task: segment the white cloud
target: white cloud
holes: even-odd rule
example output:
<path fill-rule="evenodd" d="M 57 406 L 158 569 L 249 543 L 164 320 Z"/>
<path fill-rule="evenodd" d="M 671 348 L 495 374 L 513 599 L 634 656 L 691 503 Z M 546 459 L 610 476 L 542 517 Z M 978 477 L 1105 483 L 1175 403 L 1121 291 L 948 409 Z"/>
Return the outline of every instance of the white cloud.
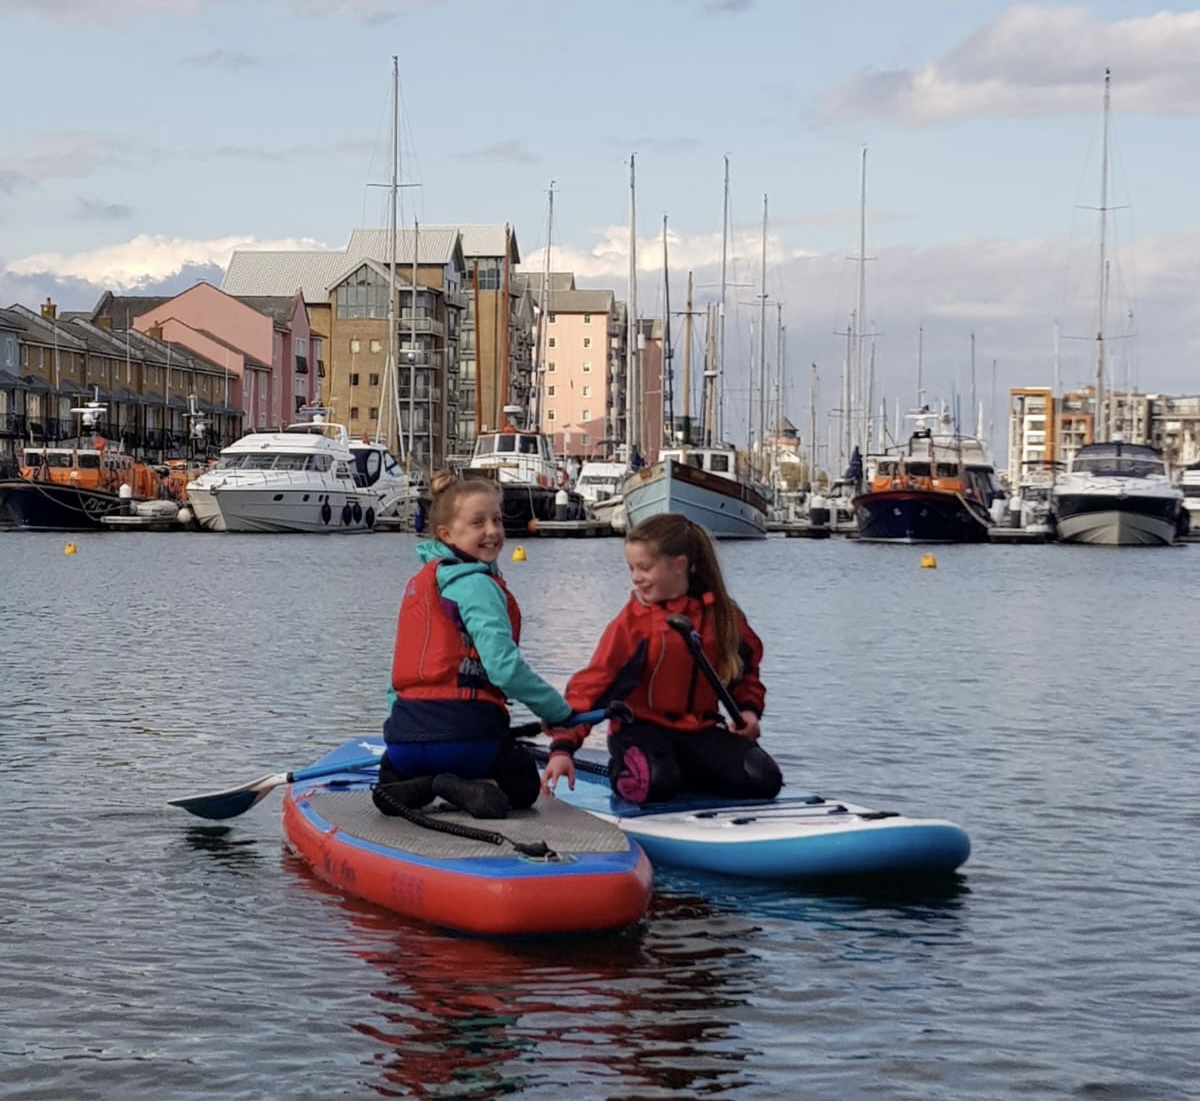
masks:
<path fill-rule="evenodd" d="M 213 265 L 225 268 L 234 249 L 314 249 L 327 247 L 310 239 L 259 240 L 250 236 L 232 236 L 211 240 L 192 240 L 142 234 L 128 241 L 77 254 L 43 253 L 29 256 L 8 264 L 8 270 L 22 276 L 41 274 L 84 280 L 89 284 L 113 290 L 126 290 L 165 279 L 178 273 L 186 266 Z"/>
<path fill-rule="evenodd" d="M 1016 5 L 971 35 L 945 55 L 919 68 L 863 71 L 829 90 L 815 112 L 822 120 L 837 122 L 873 117 L 910 127 L 930 126 L 976 115 L 1020 117 L 1095 110 L 1104 69 L 1112 68 L 1123 111 L 1170 115 L 1200 115 L 1200 11 L 1163 12 L 1107 23 L 1086 7 Z"/>

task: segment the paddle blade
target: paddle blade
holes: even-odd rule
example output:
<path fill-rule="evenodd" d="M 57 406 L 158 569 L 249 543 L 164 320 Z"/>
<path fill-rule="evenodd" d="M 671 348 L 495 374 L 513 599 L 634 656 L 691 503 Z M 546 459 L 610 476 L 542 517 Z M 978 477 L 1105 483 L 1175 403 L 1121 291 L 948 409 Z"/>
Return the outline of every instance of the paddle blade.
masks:
<path fill-rule="evenodd" d="M 288 782 L 290 776 L 286 773 L 270 774 L 243 786 L 223 791 L 185 797 L 169 800 L 169 804 L 180 807 L 194 815 L 205 818 L 219 820 L 235 817 L 251 809 L 276 787 Z"/>

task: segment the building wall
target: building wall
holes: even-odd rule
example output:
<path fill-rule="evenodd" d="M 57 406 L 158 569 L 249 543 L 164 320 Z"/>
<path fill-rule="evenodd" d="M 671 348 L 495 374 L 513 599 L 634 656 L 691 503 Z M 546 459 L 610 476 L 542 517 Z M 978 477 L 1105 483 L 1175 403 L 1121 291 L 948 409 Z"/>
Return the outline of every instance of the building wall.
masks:
<path fill-rule="evenodd" d="M 608 372 L 608 317 L 607 313 L 579 314 L 555 311 L 548 322 L 546 343 L 540 425 L 542 431 L 556 436 L 556 443 L 561 447 L 562 434 L 571 433 L 571 444 L 568 454 L 581 456 L 589 453 L 602 437 L 609 393 Z M 591 422 L 602 422 L 598 430 Z M 586 434 L 588 443 L 581 442 Z"/>

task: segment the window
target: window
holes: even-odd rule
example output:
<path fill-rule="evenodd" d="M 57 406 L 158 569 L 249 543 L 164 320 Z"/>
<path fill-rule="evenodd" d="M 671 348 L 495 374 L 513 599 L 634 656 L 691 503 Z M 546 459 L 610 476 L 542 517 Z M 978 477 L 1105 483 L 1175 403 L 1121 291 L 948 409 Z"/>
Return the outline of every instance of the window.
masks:
<path fill-rule="evenodd" d="M 591 347 L 591 337 L 583 337 L 583 347 L 586 349 Z"/>
<path fill-rule="evenodd" d="M 352 387 L 359 385 L 359 373 L 349 373 L 349 385 Z"/>
<path fill-rule="evenodd" d="M 556 394 L 556 388 L 553 384 L 547 387 L 547 397 L 554 397 Z"/>
<path fill-rule="evenodd" d="M 379 412 L 378 407 L 370 407 L 369 412 L 369 419 L 374 420 L 378 419 Z"/>
<path fill-rule="evenodd" d="M 480 258 L 474 262 L 474 276 L 478 289 L 494 291 L 501 289 L 502 278 L 501 261 L 498 257 L 491 258 Z"/>
<path fill-rule="evenodd" d="M 370 352 L 377 355 L 381 350 L 382 346 L 380 341 L 376 339 L 372 339 L 370 342 Z"/>
<path fill-rule="evenodd" d="M 548 409 L 546 414 L 547 420 L 551 422 L 555 421 L 556 417 L 556 413 L 554 409 Z"/>
<path fill-rule="evenodd" d="M 369 385 L 374 386 L 378 386 L 380 377 L 378 373 L 372 373 L 368 375 L 369 379 Z"/>
<path fill-rule="evenodd" d="M 552 373 L 556 371 L 556 363 L 553 361 L 549 361 L 547 367 L 547 371 Z"/>
<path fill-rule="evenodd" d="M 586 408 L 581 411 L 581 418 L 583 421 L 587 421 L 591 419 L 590 410 Z"/>
<path fill-rule="evenodd" d="M 355 354 L 359 353 L 361 347 L 359 339 L 355 338 L 350 340 L 349 344 L 351 353 Z"/>
<path fill-rule="evenodd" d="M 552 324 L 556 322 L 556 314 L 553 312 L 549 312 L 548 317 L 548 323 Z"/>
<path fill-rule="evenodd" d="M 552 348 L 556 347 L 556 337 L 548 337 L 548 347 Z"/>
<path fill-rule="evenodd" d="M 585 398 L 591 398 L 591 385 L 586 385 L 581 388 L 581 396 Z"/>
<path fill-rule="evenodd" d="M 350 419 L 353 420 L 357 420 L 359 416 L 359 410 L 357 406 L 351 406 L 349 411 Z"/>
<path fill-rule="evenodd" d="M 591 361 L 584 361 L 581 365 L 582 372 L 586 373 L 590 373 L 592 370 L 592 365 Z"/>
<path fill-rule="evenodd" d="M 336 314 L 339 319 L 362 318 L 383 318 L 387 317 L 388 291 L 385 281 L 365 265 L 336 288 Z"/>
<path fill-rule="evenodd" d="M 583 322 L 590 325 L 592 318 L 591 314 L 585 313 L 583 316 Z"/>

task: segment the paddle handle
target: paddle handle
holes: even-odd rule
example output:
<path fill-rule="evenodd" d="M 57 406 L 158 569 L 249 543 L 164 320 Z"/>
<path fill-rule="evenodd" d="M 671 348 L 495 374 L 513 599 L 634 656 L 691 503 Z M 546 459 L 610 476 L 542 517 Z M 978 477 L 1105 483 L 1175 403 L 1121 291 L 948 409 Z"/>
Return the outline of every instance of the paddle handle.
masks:
<path fill-rule="evenodd" d="M 368 756 L 319 765 L 315 765 L 288 773 L 286 777 L 286 782 L 296 782 L 344 772 L 352 772 L 379 766 L 382 757 L 381 753 Z"/>
<path fill-rule="evenodd" d="M 677 614 L 667 616 L 668 625 L 682 636 L 692 657 L 726 709 L 735 729 L 741 729 L 747 725 L 741 714 L 741 709 L 703 651 L 701 637 L 687 617 Z"/>

